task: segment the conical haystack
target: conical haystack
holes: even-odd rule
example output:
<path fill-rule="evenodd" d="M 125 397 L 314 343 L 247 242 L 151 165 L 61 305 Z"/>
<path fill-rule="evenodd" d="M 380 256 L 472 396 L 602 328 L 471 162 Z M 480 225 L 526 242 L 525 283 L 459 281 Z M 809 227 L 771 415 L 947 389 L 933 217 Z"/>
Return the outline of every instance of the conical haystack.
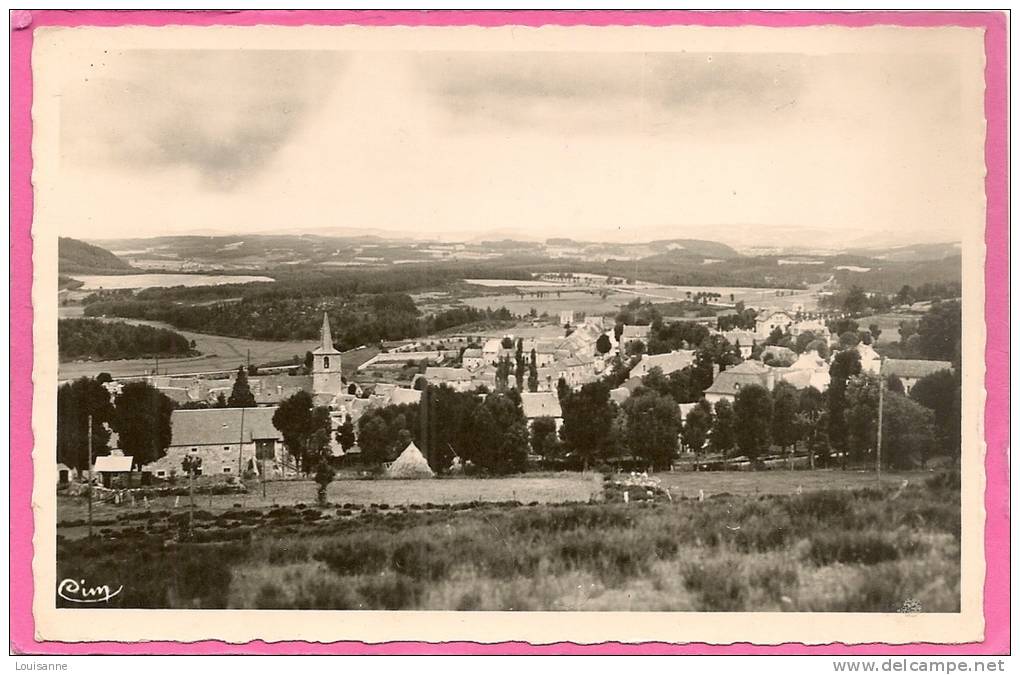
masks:
<path fill-rule="evenodd" d="M 424 456 L 412 441 L 394 462 L 388 467 L 387 476 L 393 478 L 429 478 L 435 475 Z"/>

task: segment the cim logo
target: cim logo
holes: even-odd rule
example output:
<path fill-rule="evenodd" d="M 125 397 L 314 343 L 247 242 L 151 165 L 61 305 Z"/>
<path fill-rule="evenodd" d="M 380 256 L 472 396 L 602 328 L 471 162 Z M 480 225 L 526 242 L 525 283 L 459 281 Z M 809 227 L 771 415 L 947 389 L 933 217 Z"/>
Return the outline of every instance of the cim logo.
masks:
<path fill-rule="evenodd" d="M 119 586 L 116 590 L 111 590 L 110 586 L 105 584 L 91 587 L 87 586 L 85 580 L 63 579 L 59 584 L 57 590 L 58 596 L 70 602 L 89 604 L 93 603 L 108 602 L 123 590 L 123 586 Z"/>

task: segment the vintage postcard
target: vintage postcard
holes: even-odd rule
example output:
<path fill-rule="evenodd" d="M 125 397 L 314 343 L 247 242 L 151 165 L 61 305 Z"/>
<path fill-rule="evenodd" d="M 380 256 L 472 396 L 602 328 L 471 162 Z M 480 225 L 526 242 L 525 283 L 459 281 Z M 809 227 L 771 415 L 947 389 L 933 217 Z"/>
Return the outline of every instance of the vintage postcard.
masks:
<path fill-rule="evenodd" d="M 26 361 L 14 375 L 14 473 L 25 483 L 11 494 L 15 569 L 32 581 L 14 597 L 31 650 L 49 653 L 145 653 L 175 644 L 229 652 L 403 651 L 430 644 L 589 648 L 610 643 L 616 653 L 739 651 L 755 644 L 786 654 L 840 643 L 848 653 L 987 653 L 1003 647 L 1008 624 L 1006 251 L 1005 16 L 993 13 L 545 12 L 25 12 L 12 14 L 13 248 L 13 322 Z"/>

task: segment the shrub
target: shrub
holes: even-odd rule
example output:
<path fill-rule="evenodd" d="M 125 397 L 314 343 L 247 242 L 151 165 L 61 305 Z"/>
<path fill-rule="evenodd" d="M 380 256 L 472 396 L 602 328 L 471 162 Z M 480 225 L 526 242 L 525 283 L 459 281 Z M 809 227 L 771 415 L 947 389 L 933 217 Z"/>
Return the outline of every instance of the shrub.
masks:
<path fill-rule="evenodd" d="M 399 543 L 393 550 L 391 557 L 391 567 L 396 572 L 418 580 L 438 581 L 446 577 L 452 564 L 448 557 L 451 553 L 450 548 L 444 548 L 431 540 L 416 537 Z"/>
<path fill-rule="evenodd" d="M 884 561 L 897 560 L 900 556 L 900 551 L 887 534 L 846 531 L 840 532 L 817 532 L 811 539 L 810 557 L 817 565 L 828 565 L 834 563 L 873 565 Z"/>
<path fill-rule="evenodd" d="M 701 605 L 698 609 L 702 611 L 743 611 L 747 600 L 748 590 L 746 582 L 742 579 L 740 566 L 728 561 L 717 560 L 687 565 L 684 574 L 684 584 L 687 589 L 698 594 L 701 600 Z"/>
<path fill-rule="evenodd" d="M 378 609 L 393 610 L 410 609 L 415 607 L 423 596 L 424 586 L 408 577 L 398 574 L 368 577 L 358 586 L 358 592 L 369 607 Z"/>
<path fill-rule="evenodd" d="M 355 540 L 349 539 L 335 542 L 319 550 L 315 555 L 315 559 L 325 562 L 330 569 L 341 575 L 348 575 L 379 572 L 384 568 L 388 559 L 388 553 L 383 543 L 367 538 Z"/>

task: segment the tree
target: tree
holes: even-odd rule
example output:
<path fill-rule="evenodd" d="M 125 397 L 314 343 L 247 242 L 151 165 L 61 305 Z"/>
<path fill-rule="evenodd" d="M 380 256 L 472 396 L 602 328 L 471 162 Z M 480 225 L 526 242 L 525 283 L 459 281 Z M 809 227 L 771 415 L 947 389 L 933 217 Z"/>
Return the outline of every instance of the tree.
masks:
<path fill-rule="evenodd" d="M 869 331 L 874 341 L 877 342 L 882 332 L 880 326 L 876 323 L 871 323 L 869 326 Z"/>
<path fill-rule="evenodd" d="M 847 426 L 845 414 L 846 406 L 846 390 L 849 379 L 861 373 L 860 354 L 855 350 L 844 350 L 836 354 L 830 366 L 830 384 L 827 392 L 828 408 L 828 432 L 829 442 L 837 449 L 843 452 L 843 466 L 845 466 L 847 443 Z"/>
<path fill-rule="evenodd" d="M 627 415 L 627 434 L 628 444 L 631 454 L 646 461 L 655 469 L 662 470 L 669 468 L 676 453 L 678 437 L 682 427 L 678 406 L 672 399 L 647 389 L 640 388 L 625 402 L 623 407 Z"/>
<path fill-rule="evenodd" d="M 808 344 L 805 349 L 806 352 L 815 351 L 823 360 L 828 360 L 831 354 L 828 344 L 825 340 L 817 339 Z"/>
<path fill-rule="evenodd" d="M 564 377 L 560 377 L 557 381 L 557 391 L 558 399 L 562 402 L 565 398 L 571 394 L 571 390 Z"/>
<path fill-rule="evenodd" d="M 797 335 L 794 341 L 793 348 L 796 353 L 801 354 L 809 350 L 809 346 L 813 344 L 817 339 L 815 335 L 812 331 L 804 331 Z"/>
<path fill-rule="evenodd" d="M 80 471 L 88 469 L 95 457 L 109 454 L 110 433 L 105 424 L 111 420 L 113 411 L 109 393 L 98 379 L 80 378 L 59 387 L 57 394 L 57 446 L 56 451 L 57 461 Z M 92 459 L 88 452 L 88 418 L 92 415 Z"/>
<path fill-rule="evenodd" d="M 733 345 L 720 335 L 710 335 L 701 342 L 696 352 L 692 375 L 692 381 L 694 392 L 699 400 L 705 389 L 712 385 L 714 366 L 718 365 L 722 371 L 730 366 L 739 364 L 743 359 Z"/>
<path fill-rule="evenodd" d="M 356 440 L 355 431 L 351 415 L 347 414 L 342 425 L 340 427 L 337 434 L 337 440 L 346 454 L 355 444 Z"/>
<path fill-rule="evenodd" d="M 948 360 L 959 366 L 960 361 L 961 321 L 961 306 L 959 301 L 944 301 L 934 303 L 928 313 L 921 318 L 917 331 L 920 338 L 919 349 L 926 358 Z"/>
<path fill-rule="evenodd" d="M 850 314 L 859 314 L 864 312 L 868 306 L 868 298 L 865 292 L 859 287 L 855 285 L 850 290 L 844 300 L 843 307 L 846 312 Z"/>
<path fill-rule="evenodd" d="M 624 324 L 617 322 L 614 326 L 614 335 L 615 341 L 619 344 L 624 328 Z"/>
<path fill-rule="evenodd" d="M 715 453 L 728 453 L 735 445 L 735 417 L 732 404 L 726 399 L 721 399 L 715 404 L 713 424 L 710 439 L 710 450 Z"/>
<path fill-rule="evenodd" d="M 905 345 L 912 335 L 917 334 L 918 324 L 917 320 L 905 320 L 900 322 L 898 331 L 900 338 L 900 343 Z"/>
<path fill-rule="evenodd" d="M 772 438 L 774 443 L 784 449 L 795 445 L 800 438 L 799 430 L 796 423 L 796 415 L 798 411 L 799 395 L 795 387 L 788 382 L 782 381 L 777 383 L 772 392 L 773 409 L 772 424 Z"/>
<path fill-rule="evenodd" d="M 877 427 L 879 395 L 879 383 L 877 377 L 863 373 L 849 379 L 846 389 L 846 407 L 845 414 L 847 429 L 847 448 L 852 459 L 858 463 L 875 450 L 877 439 Z"/>
<path fill-rule="evenodd" d="M 768 450 L 772 423 L 772 402 L 770 393 L 762 386 L 753 384 L 741 388 L 737 394 L 733 408 L 736 421 L 735 428 L 735 439 L 740 451 L 755 463 L 760 454 Z"/>
<path fill-rule="evenodd" d="M 713 421 L 711 404 L 703 399 L 688 412 L 681 430 L 684 445 L 691 451 L 700 454 L 704 449 Z"/>
<path fill-rule="evenodd" d="M 860 340 L 859 333 L 848 331 L 843 333 L 839 337 L 839 341 L 840 349 L 845 350 L 851 349 L 859 344 Z"/>
<path fill-rule="evenodd" d="M 557 430 L 555 420 L 547 415 L 533 420 L 531 426 L 531 448 L 534 453 L 547 457 L 554 455 L 559 449 L 556 434 Z"/>
<path fill-rule="evenodd" d="M 882 437 L 883 441 L 882 464 L 899 469 L 913 468 L 918 464 L 924 465 L 927 461 L 929 450 L 935 443 L 934 424 L 934 412 L 902 394 L 888 393 L 885 397 L 883 409 Z"/>
<path fill-rule="evenodd" d="M 223 392 L 219 392 L 217 395 L 214 407 L 219 408 L 224 408 L 228 407 L 227 398 Z"/>
<path fill-rule="evenodd" d="M 231 393 L 228 399 L 228 406 L 232 408 L 239 408 L 256 407 L 256 399 L 250 388 L 248 381 L 248 377 L 243 366 L 239 366 L 237 372 Z"/>
<path fill-rule="evenodd" d="M 524 381 L 524 376 L 526 368 L 526 364 L 523 352 L 523 338 L 518 338 L 516 346 L 515 359 L 515 371 L 516 389 L 518 392 L 523 391 Z"/>
<path fill-rule="evenodd" d="M 316 407 L 310 394 L 302 390 L 282 401 L 273 416 L 272 423 L 280 431 L 289 452 L 298 462 L 302 472 L 308 474 L 324 454 L 328 443 L 331 426 L 328 408 L 320 406 Z"/>
<path fill-rule="evenodd" d="M 529 392 L 537 392 L 539 384 L 538 376 L 537 357 L 536 351 L 533 347 L 530 354 L 530 359 L 528 367 L 528 388 Z"/>
<path fill-rule="evenodd" d="M 662 369 L 657 366 L 650 369 L 646 375 L 642 377 L 641 382 L 643 386 L 656 392 L 662 395 L 671 396 L 671 385 L 669 379 L 663 375 Z"/>
<path fill-rule="evenodd" d="M 327 506 L 327 491 L 329 483 L 333 480 L 335 473 L 333 467 L 324 459 L 320 459 L 315 472 L 314 479 L 317 485 L 317 501 L 320 506 Z"/>
<path fill-rule="evenodd" d="M 777 326 L 771 331 L 764 344 L 767 346 L 772 345 L 779 345 L 785 336 L 783 329 Z"/>
<path fill-rule="evenodd" d="M 612 342 L 607 334 L 602 333 L 596 341 L 595 346 L 598 353 L 602 355 L 608 354 L 612 348 Z"/>
<path fill-rule="evenodd" d="M 846 332 L 857 333 L 859 329 L 859 323 L 849 318 L 839 318 L 827 322 L 827 327 L 829 328 L 830 332 L 836 335 L 841 335 Z"/>
<path fill-rule="evenodd" d="M 112 428 L 118 435 L 120 449 L 127 455 L 131 456 L 133 468 L 139 468 L 162 457 L 171 441 L 171 414 L 175 407 L 174 402 L 157 389 L 146 382 L 132 382 L 125 385 L 115 399 L 115 408 L 112 418 Z"/>
<path fill-rule="evenodd" d="M 827 422 L 825 418 L 825 411 L 826 403 L 824 394 L 814 387 L 806 387 L 798 393 L 798 407 L 795 419 L 798 430 L 798 436 L 805 440 L 809 454 L 809 461 L 811 469 L 815 467 L 816 458 L 827 459 L 828 455 L 828 445 Z"/>
<path fill-rule="evenodd" d="M 597 381 L 586 384 L 577 392 L 573 392 L 561 399 L 563 418 L 560 435 L 568 451 L 581 459 L 585 469 L 595 460 L 602 457 L 607 451 L 615 405 L 609 395 L 609 387 L 605 382 Z"/>
<path fill-rule="evenodd" d="M 496 374 L 496 387 L 497 391 L 505 391 L 508 387 L 511 368 L 509 357 L 501 356 L 498 360 Z"/>
<path fill-rule="evenodd" d="M 885 378 L 887 390 L 896 393 L 905 394 L 905 387 L 901 379 L 896 374 L 890 374 Z"/>
<path fill-rule="evenodd" d="M 526 467 L 529 442 L 526 421 L 519 404 L 510 396 L 497 392 L 487 395 L 481 405 L 476 408 L 472 421 L 474 444 L 466 458 L 475 464 L 493 473 L 505 474 L 523 471 Z"/>
<path fill-rule="evenodd" d="M 314 356 L 311 351 L 306 351 L 303 362 L 304 373 L 307 375 L 312 373 L 314 365 Z"/>
<path fill-rule="evenodd" d="M 959 372 L 945 370 L 927 375 L 916 382 L 910 392 L 910 398 L 933 412 L 935 436 L 939 450 L 942 454 L 959 460 L 961 448 L 961 378 Z"/>

